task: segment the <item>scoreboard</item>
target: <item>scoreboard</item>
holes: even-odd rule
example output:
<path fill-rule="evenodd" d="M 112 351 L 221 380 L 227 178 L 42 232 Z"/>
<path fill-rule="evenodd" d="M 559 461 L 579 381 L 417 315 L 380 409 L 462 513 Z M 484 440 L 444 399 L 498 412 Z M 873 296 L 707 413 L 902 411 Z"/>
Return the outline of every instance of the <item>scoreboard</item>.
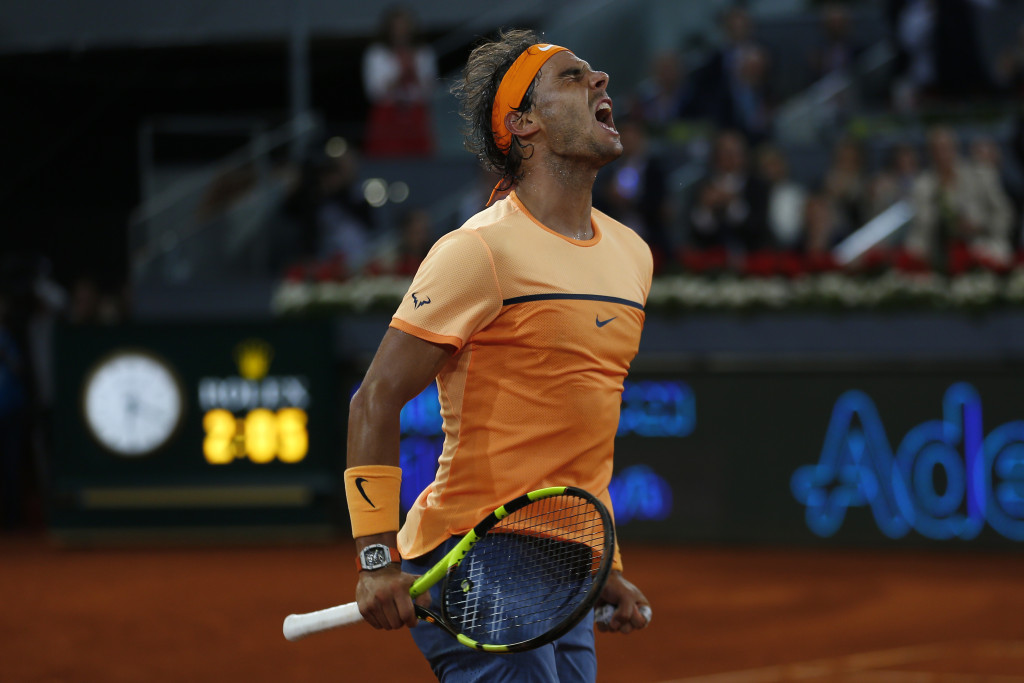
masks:
<path fill-rule="evenodd" d="M 329 536 L 337 526 L 338 494 L 344 455 L 343 415 L 339 415 L 337 369 L 330 325 L 292 322 L 285 324 L 168 324 L 60 328 L 56 344 L 57 403 L 54 418 L 50 508 L 51 527 L 58 536 L 86 539 L 91 537 L 226 534 L 247 538 L 271 534 L 290 537 Z"/>

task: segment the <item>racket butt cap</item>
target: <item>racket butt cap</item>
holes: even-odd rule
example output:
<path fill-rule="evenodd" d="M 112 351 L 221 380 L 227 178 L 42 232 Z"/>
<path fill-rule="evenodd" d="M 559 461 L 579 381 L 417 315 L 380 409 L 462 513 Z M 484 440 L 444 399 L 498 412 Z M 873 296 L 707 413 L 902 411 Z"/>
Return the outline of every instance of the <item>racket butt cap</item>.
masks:
<path fill-rule="evenodd" d="M 294 614 L 290 614 L 284 619 L 283 626 L 283 633 L 285 638 L 290 641 L 296 641 L 304 637 L 306 633 L 299 629 L 297 623 L 299 620 L 298 615 Z"/>
<path fill-rule="evenodd" d="M 617 606 L 609 604 L 605 604 L 595 608 L 594 612 L 595 616 L 595 622 L 603 624 L 608 624 L 611 620 Z M 649 624 L 652 617 L 652 611 L 649 605 L 639 605 L 640 612 Z"/>

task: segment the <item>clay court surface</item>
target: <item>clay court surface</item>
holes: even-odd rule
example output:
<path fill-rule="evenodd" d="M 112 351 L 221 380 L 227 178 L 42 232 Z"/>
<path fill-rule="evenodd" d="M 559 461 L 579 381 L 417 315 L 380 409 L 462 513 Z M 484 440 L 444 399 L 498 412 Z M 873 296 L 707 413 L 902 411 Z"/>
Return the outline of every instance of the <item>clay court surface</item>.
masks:
<path fill-rule="evenodd" d="M 626 547 L 627 575 L 645 590 L 656 612 L 650 629 L 627 636 L 599 634 L 600 681 L 651 682 L 765 683 L 784 680 L 895 683 L 926 681 L 1024 683 L 1024 554 L 778 550 L 772 548 Z M 343 543 L 313 546 L 65 549 L 38 535 L 0 536 L 0 682 L 54 681 L 147 682 L 433 681 L 406 633 L 378 632 L 362 625 L 289 644 L 281 635 L 281 619 L 290 612 L 315 610 L 348 599 L 355 581 L 352 547 Z"/>

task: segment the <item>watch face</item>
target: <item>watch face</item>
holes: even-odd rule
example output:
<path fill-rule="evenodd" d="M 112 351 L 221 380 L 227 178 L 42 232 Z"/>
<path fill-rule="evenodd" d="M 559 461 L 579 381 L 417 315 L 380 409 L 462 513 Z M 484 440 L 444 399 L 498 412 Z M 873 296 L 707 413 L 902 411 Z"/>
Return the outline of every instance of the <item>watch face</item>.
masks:
<path fill-rule="evenodd" d="M 388 558 L 384 548 L 380 547 L 369 547 L 364 550 L 364 563 L 367 569 L 385 567 L 388 563 Z"/>
<path fill-rule="evenodd" d="M 109 450 L 124 456 L 141 456 L 152 452 L 166 443 L 173 434 L 181 419 L 183 410 L 183 397 L 179 383 L 169 366 L 154 356 L 140 352 L 122 352 L 102 360 L 87 378 L 84 396 L 84 411 L 87 425 L 98 442 Z"/>

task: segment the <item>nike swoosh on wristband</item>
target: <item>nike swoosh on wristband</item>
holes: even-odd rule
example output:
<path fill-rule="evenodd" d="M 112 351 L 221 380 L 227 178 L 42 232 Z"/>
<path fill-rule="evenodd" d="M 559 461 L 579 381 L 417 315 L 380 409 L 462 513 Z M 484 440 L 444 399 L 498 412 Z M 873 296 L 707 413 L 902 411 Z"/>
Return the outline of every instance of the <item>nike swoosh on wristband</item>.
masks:
<path fill-rule="evenodd" d="M 598 316 L 595 316 L 595 321 L 598 328 L 600 328 L 606 325 L 612 321 L 616 319 L 617 316 L 608 319 L 604 321 L 600 320 Z"/>
<path fill-rule="evenodd" d="M 369 498 L 363 489 L 362 484 L 368 479 L 360 477 L 357 477 L 354 482 L 359 492 L 370 506 L 374 508 L 376 507 Z"/>

